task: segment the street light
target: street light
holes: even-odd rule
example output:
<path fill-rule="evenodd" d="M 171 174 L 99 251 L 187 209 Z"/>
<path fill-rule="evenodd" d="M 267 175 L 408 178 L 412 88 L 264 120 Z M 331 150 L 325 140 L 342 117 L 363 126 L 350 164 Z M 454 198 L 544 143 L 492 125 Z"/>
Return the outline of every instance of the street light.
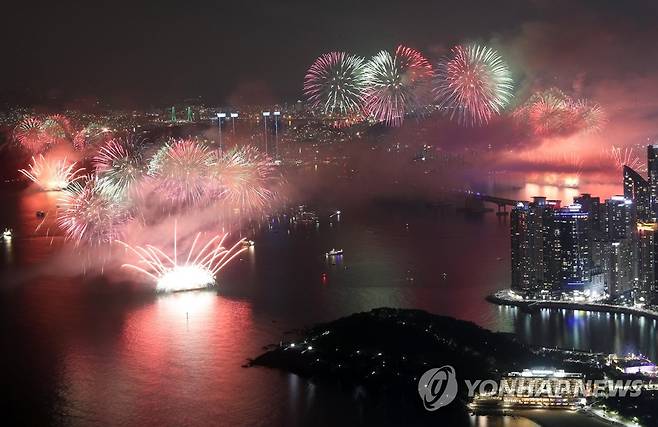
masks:
<path fill-rule="evenodd" d="M 265 152 L 266 157 L 268 153 L 267 138 L 267 119 L 270 115 L 270 112 L 268 111 L 266 112 L 262 112 L 262 114 L 264 118 L 264 134 Z"/>
<path fill-rule="evenodd" d="M 218 126 L 219 140 L 219 146 L 220 152 L 222 149 L 222 125 L 221 127 L 222 118 L 226 118 L 226 113 L 217 113 Z"/>
<path fill-rule="evenodd" d="M 282 113 L 279 111 L 275 111 L 273 112 L 275 123 L 275 158 L 278 154 L 278 123 L 279 117 Z"/>
<path fill-rule="evenodd" d="M 230 113 L 230 117 L 232 122 L 232 132 L 234 136 L 235 134 L 235 118 L 239 117 L 238 116 L 238 113 Z"/>

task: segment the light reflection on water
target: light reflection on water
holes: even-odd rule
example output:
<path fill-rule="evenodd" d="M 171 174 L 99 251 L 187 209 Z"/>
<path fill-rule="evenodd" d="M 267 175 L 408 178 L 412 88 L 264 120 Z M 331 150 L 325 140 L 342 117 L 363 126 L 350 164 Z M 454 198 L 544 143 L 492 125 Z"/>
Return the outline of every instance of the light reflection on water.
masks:
<path fill-rule="evenodd" d="M 304 424 L 310 422 L 328 425 L 361 421 L 360 407 L 348 393 L 325 390 L 291 375 L 272 370 L 240 368 L 247 359 L 261 353 L 264 345 L 279 342 L 288 330 L 382 306 L 417 308 L 472 321 L 493 330 L 517 333 L 522 340 L 532 344 L 624 353 L 641 351 L 656 359 L 656 322 L 638 316 L 545 309 L 533 314 L 486 303 L 483 296 L 509 284 L 509 226 L 506 218 L 490 215 L 474 218 L 419 209 L 343 206 L 340 222 L 328 220 L 326 211 L 319 227 L 286 227 L 287 221 L 275 221 L 258 236 L 255 245 L 221 276 L 219 290 L 167 295 L 134 296 L 132 291 L 112 283 L 85 283 L 74 276 L 30 279 L 0 291 L 3 320 L 12 333 L 6 338 L 20 344 L 2 356 L 9 366 L 39 367 L 52 375 L 26 382 L 16 393 L 29 399 L 33 390 L 51 388 L 64 394 L 66 412 L 75 417 L 74 424 L 136 424 L 207 424 L 219 420 L 228 425 Z M 49 265 L 39 271 L 57 272 L 47 261 L 61 248 L 61 239 L 52 241 L 52 233 L 33 233 L 40 220 L 33 213 L 49 203 L 43 194 L 15 198 L 16 211 L 4 210 L 2 220 L 17 230 L 16 238 L 2 246 L 1 263 L 15 279 L 36 265 Z M 518 420 L 481 418 L 474 425 L 531 425 Z M 343 248 L 346 254 L 332 262 L 323 254 L 331 248 Z"/>

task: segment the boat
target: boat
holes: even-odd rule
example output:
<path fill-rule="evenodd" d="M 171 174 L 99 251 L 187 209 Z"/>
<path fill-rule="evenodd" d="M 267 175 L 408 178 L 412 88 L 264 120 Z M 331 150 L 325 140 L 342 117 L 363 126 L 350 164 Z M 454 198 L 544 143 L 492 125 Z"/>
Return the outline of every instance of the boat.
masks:
<path fill-rule="evenodd" d="M 343 249 L 333 249 L 326 253 L 326 256 L 329 257 L 341 255 L 343 255 Z"/>
<path fill-rule="evenodd" d="M 252 240 L 244 240 L 242 243 L 243 246 L 247 247 L 251 247 L 255 246 L 255 242 Z"/>
<path fill-rule="evenodd" d="M 41 218 L 45 217 L 45 212 L 40 210 L 39 210 L 37 211 L 36 212 L 36 217 Z"/>
<path fill-rule="evenodd" d="M 2 235 L 3 239 L 10 240 L 12 236 L 12 231 L 10 228 L 6 228 L 3 233 Z"/>

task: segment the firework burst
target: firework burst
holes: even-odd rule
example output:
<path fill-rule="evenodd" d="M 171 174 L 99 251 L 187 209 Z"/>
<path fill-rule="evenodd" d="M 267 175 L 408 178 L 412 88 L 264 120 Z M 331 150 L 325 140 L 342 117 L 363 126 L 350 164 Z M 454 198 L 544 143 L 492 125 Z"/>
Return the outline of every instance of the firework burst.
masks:
<path fill-rule="evenodd" d="M 577 124 L 577 128 L 586 133 L 591 132 L 598 132 L 604 127 L 607 122 L 607 117 L 602 107 L 595 103 L 591 103 L 586 100 L 578 100 L 573 102 L 571 108 Z"/>
<path fill-rule="evenodd" d="M 311 107 L 320 109 L 325 113 L 351 114 L 361 110 L 366 82 L 364 70 L 364 58 L 341 52 L 329 52 L 316 59 L 307 72 L 304 81 L 304 92 Z"/>
<path fill-rule="evenodd" d="M 59 114 L 55 114 L 46 117 L 43 121 L 43 127 L 48 136 L 53 142 L 54 145 L 62 142 L 66 142 L 72 139 L 73 130 L 70 120 L 65 116 Z"/>
<path fill-rule="evenodd" d="M 42 121 L 34 117 L 25 117 L 16 127 L 14 130 L 14 138 L 20 143 L 23 148 L 32 153 L 38 153 L 43 152 L 52 141 L 48 138 L 48 134 L 45 129 Z"/>
<path fill-rule="evenodd" d="M 176 204 L 192 204 L 199 203 L 205 196 L 209 195 L 209 173 L 214 161 L 212 153 L 205 145 L 194 139 L 183 139 L 168 143 L 155 154 L 149 165 L 149 173 L 155 178 L 157 185 L 156 190 L 161 191 L 164 196 Z"/>
<path fill-rule="evenodd" d="M 428 60 L 415 50 L 404 46 L 398 46 L 393 56 L 388 51 L 381 51 L 365 64 L 365 71 L 367 87 L 364 97 L 364 110 L 375 120 L 391 126 L 401 126 L 405 115 L 418 110 L 424 103 L 424 97 L 429 87 L 433 73 L 432 67 Z"/>
<path fill-rule="evenodd" d="M 510 70 L 497 51 L 488 47 L 475 44 L 464 46 L 460 45 L 453 48 L 451 54 L 438 63 L 437 73 L 433 92 L 440 109 L 452 119 L 456 119 L 461 125 L 476 126 L 488 123 L 493 116 L 499 114 L 509 103 L 513 95 L 513 82 Z"/>
<path fill-rule="evenodd" d="M 72 183 L 84 178 L 80 173 L 84 171 L 84 167 L 76 169 L 76 162 L 69 163 L 66 158 L 59 160 L 54 160 L 46 159 L 42 154 L 37 157 L 32 156 L 32 161 L 28 169 L 20 169 L 19 172 L 38 185 L 43 191 L 58 191 L 62 190 Z"/>
<path fill-rule="evenodd" d="M 213 176 L 218 186 L 220 195 L 233 205 L 244 210 L 252 210 L 263 209 L 274 200 L 276 194 L 270 187 L 277 182 L 276 172 L 270 160 L 253 147 L 249 146 L 235 148 L 219 155 L 217 161 L 213 167 Z"/>
<path fill-rule="evenodd" d="M 121 140 L 114 139 L 109 141 L 100 148 L 97 154 L 93 159 L 93 163 L 101 190 L 107 195 L 116 199 L 121 199 L 130 192 L 145 174 L 145 168 L 140 149 L 139 150 L 140 140 L 127 139 Z"/>
<path fill-rule="evenodd" d="M 228 234 L 214 236 L 204 244 L 200 249 L 196 249 L 201 233 L 197 233 L 184 260 L 178 256 L 176 229 L 174 227 L 174 235 L 173 256 L 168 255 L 162 250 L 152 245 L 138 246 L 132 246 L 120 241 L 118 242 L 139 258 L 135 264 L 122 264 L 123 268 L 134 270 L 154 281 L 158 292 L 174 292 L 198 289 L 215 286 L 217 275 L 225 266 L 247 248 L 241 247 L 244 240 L 243 238 L 227 249 L 223 246 Z"/>
<path fill-rule="evenodd" d="M 528 101 L 515 111 L 512 115 L 524 126 L 528 126 L 535 135 L 544 137 L 557 136 L 567 136 L 582 132 L 591 132 L 599 130 L 605 123 L 606 119 L 602 108 L 597 104 L 592 104 L 585 100 L 575 100 L 556 88 L 553 88 L 533 94 Z"/>
<path fill-rule="evenodd" d="M 75 240 L 76 244 L 87 243 L 94 245 L 98 245 L 111 242 L 120 236 L 121 226 L 131 218 L 125 206 L 116 202 L 104 194 L 95 176 L 90 176 L 84 183 L 77 181 L 64 189 L 60 198 L 57 216 L 59 226 L 64 230 L 67 240 Z"/>

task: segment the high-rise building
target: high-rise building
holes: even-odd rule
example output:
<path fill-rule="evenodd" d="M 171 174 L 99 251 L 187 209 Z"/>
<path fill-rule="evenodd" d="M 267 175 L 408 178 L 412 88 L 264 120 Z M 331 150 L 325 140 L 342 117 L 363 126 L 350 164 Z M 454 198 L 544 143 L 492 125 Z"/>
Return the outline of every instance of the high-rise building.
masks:
<path fill-rule="evenodd" d="M 628 166 L 623 166 L 623 179 L 624 195 L 614 196 L 604 201 L 585 193 L 575 198 L 572 205 L 561 207 L 560 202 L 548 200 L 543 197 L 535 197 L 531 203 L 521 203 L 512 211 L 511 222 L 512 264 L 512 288 L 537 297 L 554 297 L 566 292 L 574 291 L 573 297 L 600 295 L 605 291 L 615 300 L 632 302 L 658 303 L 658 145 L 649 145 L 648 150 L 648 180 Z"/>
<path fill-rule="evenodd" d="M 553 231 L 555 238 L 552 242 L 558 249 L 553 252 L 558 262 L 552 263 L 552 267 L 557 269 L 550 274 L 556 287 L 559 283 L 559 290 L 584 290 L 588 285 L 591 279 L 592 263 L 590 239 L 591 235 L 589 216 L 587 212 L 583 211 L 581 205 L 573 204 L 554 212 Z"/>
<path fill-rule="evenodd" d="M 603 269 L 608 294 L 615 299 L 631 291 L 635 285 L 634 268 L 635 261 L 633 255 L 634 250 L 632 239 L 622 239 L 624 240 L 613 242 L 605 242 L 603 250 L 604 255 L 603 260 L 604 264 Z"/>
<path fill-rule="evenodd" d="M 592 261 L 590 220 L 589 215 L 580 205 L 575 204 L 562 208 L 558 201 L 548 201 L 542 197 L 537 197 L 530 203 L 521 203 L 511 211 L 512 272 L 512 288 L 518 291 L 546 295 L 554 295 L 566 290 L 583 290 L 589 287 L 596 269 Z"/>
<path fill-rule="evenodd" d="M 638 221 L 650 221 L 652 217 L 651 204 L 651 190 L 648 181 L 637 172 L 624 164 L 623 169 L 623 179 L 624 197 L 633 201 L 636 209 Z"/>
<path fill-rule="evenodd" d="M 640 301 L 645 302 L 655 302 L 655 296 L 658 289 L 658 252 L 656 248 L 658 233 L 658 223 L 638 222 L 637 227 L 637 272 L 638 278 L 637 285 Z"/>
<path fill-rule="evenodd" d="M 535 279 L 532 275 L 533 266 L 532 263 L 529 223 L 529 207 L 527 203 L 520 203 L 510 212 L 511 236 L 512 289 L 525 293 L 531 291 L 535 283 Z"/>
<path fill-rule="evenodd" d="M 553 205 L 548 203 L 544 197 L 535 197 L 531 203 L 522 203 L 513 208 L 510 216 L 511 228 L 512 262 L 512 289 L 524 292 L 535 292 L 545 288 L 546 281 L 545 274 L 545 263 L 549 257 L 545 252 L 546 227 L 550 220 Z"/>
<path fill-rule="evenodd" d="M 651 216 L 650 220 L 654 222 L 658 221 L 658 145 L 648 145 L 647 150 L 647 158 L 648 180 L 650 190 L 650 194 Z"/>
<path fill-rule="evenodd" d="M 589 193 L 582 193 L 581 195 L 574 198 L 574 204 L 580 205 L 582 211 L 588 213 L 590 218 L 590 227 L 593 232 L 603 231 L 604 227 L 601 220 L 603 207 L 600 202 L 600 198 L 591 196 Z"/>
<path fill-rule="evenodd" d="M 605 234 L 609 241 L 617 241 L 624 239 L 631 238 L 635 232 L 636 214 L 635 206 L 630 198 L 628 199 L 621 195 L 611 197 L 611 198 L 605 201 L 604 216 L 603 221 Z"/>

